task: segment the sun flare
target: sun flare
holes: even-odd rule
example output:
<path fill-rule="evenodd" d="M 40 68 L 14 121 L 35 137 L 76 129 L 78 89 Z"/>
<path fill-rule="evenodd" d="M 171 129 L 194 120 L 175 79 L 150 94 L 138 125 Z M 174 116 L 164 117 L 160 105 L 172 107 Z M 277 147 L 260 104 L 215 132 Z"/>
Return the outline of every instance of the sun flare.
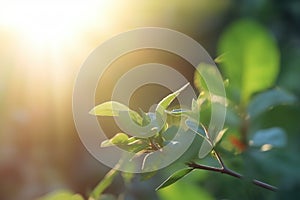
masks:
<path fill-rule="evenodd" d="M 81 29 L 95 22 L 96 19 L 98 24 L 105 23 L 101 21 L 101 17 L 97 17 L 101 13 L 108 11 L 109 1 L 49 1 L 33 1 L 8 1 L 5 3 L 1 3 L 0 8 L 0 25 L 7 27 L 15 31 L 22 36 L 22 38 L 31 44 L 39 47 L 56 46 L 61 47 L 64 43 L 76 39 L 76 36 Z"/>

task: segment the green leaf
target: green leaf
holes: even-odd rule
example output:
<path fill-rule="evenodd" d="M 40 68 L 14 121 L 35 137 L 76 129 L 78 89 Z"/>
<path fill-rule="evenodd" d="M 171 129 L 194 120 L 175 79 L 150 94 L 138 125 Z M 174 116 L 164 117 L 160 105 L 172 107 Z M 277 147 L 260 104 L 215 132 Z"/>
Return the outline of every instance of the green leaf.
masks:
<path fill-rule="evenodd" d="M 132 110 L 125 105 L 115 101 L 108 101 L 94 107 L 89 113 L 93 115 L 100 116 L 119 116 L 120 112 L 125 112 L 123 111 L 129 112 L 129 114 L 132 120 L 136 122 L 137 124 L 142 125 L 143 119 L 138 113 Z"/>
<path fill-rule="evenodd" d="M 39 200 L 84 200 L 84 199 L 81 195 L 77 194 L 74 194 L 68 191 L 58 191 L 51 193 L 46 195 L 46 196 L 43 197 L 38 199 Z"/>
<path fill-rule="evenodd" d="M 128 142 L 128 135 L 127 135 L 124 133 L 118 133 L 112 138 L 110 139 L 112 140 L 110 140 L 112 144 L 118 145 L 119 144 L 127 144 Z"/>
<path fill-rule="evenodd" d="M 263 147 L 264 145 L 268 145 L 268 148 L 277 147 L 283 147 L 285 146 L 287 142 L 286 135 L 284 130 L 278 127 L 273 127 L 275 128 L 271 128 L 257 131 L 253 136 L 253 137 L 250 141 L 250 145 L 252 146 L 259 147 Z"/>
<path fill-rule="evenodd" d="M 225 75 L 230 81 L 231 94 L 238 93 L 238 97 L 237 101 L 246 104 L 253 93 L 261 91 L 272 86 L 276 78 L 279 71 L 279 61 L 280 55 L 277 44 L 272 36 L 264 27 L 254 21 L 244 19 L 236 22 L 229 26 L 229 27 L 222 35 L 219 42 L 218 49 L 219 54 L 226 53 L 223 61 L 221 64 L 221 68 Z"/>
<path fill-rule="evenodd" d="M 188 83 L 182 87 L 178 90 L 170 94 L 161 100 L 158 104 L 156 108 L 156 113 L 157 113 L 161 116 L 163 116 L 165 111 L 168 107 L 175 99 L 181 92 L 189 86 L 189 83 Z"/>
<path fill-rule="evenodd" d="M 194 169 L 192 168 L 185 168 L 187 169 L 182 169 L 178 171 L 173 174 L 159 186 L 155 189 L 158 190 L 159 190 L 168 186 L 176 182 L 187 175 L 188 174 Z"/>
<path fill-rule="evenodd" d="M 253 118 L 257 116 L 271 108 L 278 105 L 287 104 L 292 104 L 296 102 L 297 102 L 297 98 L 293 95 L 281 89 L 277 88 L 275 88 L 259 94 L 254 97 L 251 101 L 248 107 L 248 111 L 249 115 Z"/>

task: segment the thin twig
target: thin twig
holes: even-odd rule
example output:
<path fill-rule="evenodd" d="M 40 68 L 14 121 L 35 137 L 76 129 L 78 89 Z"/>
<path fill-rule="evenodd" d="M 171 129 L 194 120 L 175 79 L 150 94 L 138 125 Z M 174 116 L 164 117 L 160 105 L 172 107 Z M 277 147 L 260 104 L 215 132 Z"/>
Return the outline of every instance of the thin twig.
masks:
<path fill-rule="evenodd" d="M 217 159 L 221 165 L 223 167 L 219 168 L 197 164 L 193 162 L 187 164 L 188 166 L 193 168 L 196 169 L 200 169 L 217 172 L 225 174 L 238 178 L 242 179 L 244 178 L 243 175 L 240 174 L 232 170 L 227 168 L 224 163 L 219 154 L 215 151 L 215 154 Z M 253 178 L 252 183 L 260 187 L 267 189 L 271 191 L 276 191 L 279 189 L 276 187 L 271 185 L 255 179 L 254 180 Z"/>

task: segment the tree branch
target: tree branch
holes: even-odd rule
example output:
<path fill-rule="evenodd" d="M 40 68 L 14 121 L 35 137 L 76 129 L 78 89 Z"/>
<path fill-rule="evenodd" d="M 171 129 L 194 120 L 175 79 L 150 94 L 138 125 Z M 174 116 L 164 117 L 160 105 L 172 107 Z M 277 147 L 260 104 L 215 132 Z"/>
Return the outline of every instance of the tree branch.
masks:
<path fill-rule="evenodd" d="M 240 174 L 232 170 L 227 168 L 223 162 L 219 154 L 215 151 L 214 153 L 215 153 L 217 159 L 221 165 L 223 167 L 219 168 L 197 164 L 193 162 L 186 164 L 190 167 L 194 169 L 200 169 L 217 172 L 225 174 L 238 178 L 242 179 L 244 178 L 243 175 Z M 260 187 L 267 189 L 271 191 L 277 191 L 278 189 L 277 187 L 273 186 L 258 180 L 254 179 L 253 178 L 252 183 Z"/>

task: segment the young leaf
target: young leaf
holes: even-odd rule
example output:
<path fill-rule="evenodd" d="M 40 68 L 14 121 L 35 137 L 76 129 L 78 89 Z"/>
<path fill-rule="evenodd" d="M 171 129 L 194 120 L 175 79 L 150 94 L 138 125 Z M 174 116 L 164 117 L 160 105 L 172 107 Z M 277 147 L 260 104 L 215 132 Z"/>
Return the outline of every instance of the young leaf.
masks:
<path fill-rule="evenodd" d="M 185 168 L 187 169 L 182 169 L 178 171 L 173 174 L 166 180 L 160 185 L 156 188 L 156 191 L 166 187 L 174 183 L 184 177 L 188 174 L 194 169 L 192 168 Z"/>
<path fill-rule="evenodd" d="M 89 113 L 93 115 L 100 116 L 119 116 L 120 112 L 125 112 L 123 111 L 129 112 L 130 117 L 138 124 L 141 125 L 143 121 L 143 118 L 136 112 L 132 110 L 125 105 L 115 101 L 108 101 L 94 107 Z"/>
<path fill-rule="evenodd" d="M 110 139 L 111 143 L 115 145 L 122 144 L 127 144 L 128 142 L 128 135 L 127 135 L 124 133 L 117 133 L 114 137 Z"/>
<path fill-rule="evenodd" d="M 219 54 L 226 53 L 222 63 L 220 63 L 222 71 L 223 71 L 226 78 L 229 78 L 231 93 L 239 93 L 240 98 L 235 100 L 246 104 L 253 93 L 261 91 L 268 88 L 273 85 L 279 71 L 279 61 L 280 55 L 278 47 L 274 39 L 264 27 L 254 21 L 248 20 L 239 20 L 231 25 L 222 35 L 219 42 L 218 49 Z"/>
<path fill-rule="evenodd" d="M 161 116 L 163 116 L 165 111 L 168 107 L 173 101 L 183 90 L 189 86 L 189 83 L 188 83 L 182 87 L 178 90 L 173 93 L 170 94 L 161 100 L 158 104 L 156 108 L 156 113 L 157 113 Z"/>
<path fill-rule="evenodd" d="M 251 101 L 248 107 L 248 111 L 249 115 L 253 118 L 259 115 L 265 111 L 275 106 L 285 104 L 292 104 L 296 102 L 297 98 L 293 95 L 281 89 L 277 88 L 258 94 Z"/>

